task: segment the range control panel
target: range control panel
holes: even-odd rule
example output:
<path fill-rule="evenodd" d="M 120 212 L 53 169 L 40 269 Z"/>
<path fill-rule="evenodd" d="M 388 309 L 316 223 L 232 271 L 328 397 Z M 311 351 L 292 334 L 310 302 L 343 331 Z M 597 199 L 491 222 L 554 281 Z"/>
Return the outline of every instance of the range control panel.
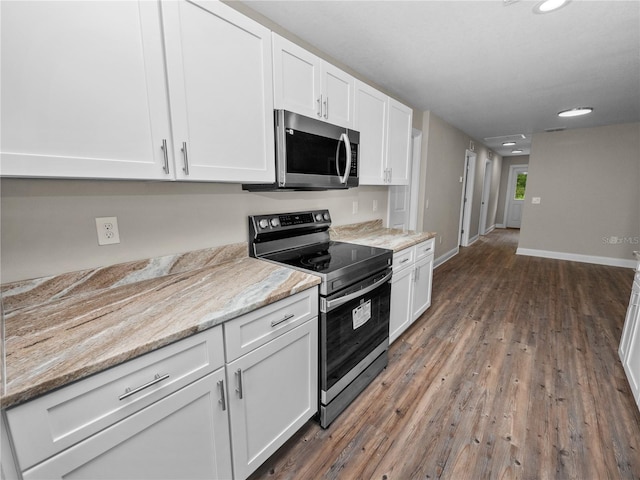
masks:
<path fill-rule="evenodd" d="M 306 227 L 324 227 L 328 228 L 331 223 L 331 218 L 328 210 L 317 210 L 313 211 L 291 213 L 250 216 L 249 220 L 256 234 L 279 231 L 302 229 Z"/>

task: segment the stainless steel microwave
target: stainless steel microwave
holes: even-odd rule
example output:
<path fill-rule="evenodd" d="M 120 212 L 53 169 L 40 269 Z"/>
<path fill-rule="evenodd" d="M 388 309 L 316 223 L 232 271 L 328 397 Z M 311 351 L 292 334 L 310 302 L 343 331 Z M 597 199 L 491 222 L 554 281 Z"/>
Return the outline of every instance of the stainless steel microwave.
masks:
<path fill-rule="evenodd" d="M 359 132 L 284 110 L 275 110 L 276 181 L 272 184 L 244 184 L 243 189 L 252 191 L 289 190 L 315 190 L 344 189 L 358 186 L 359 152 Z"/>

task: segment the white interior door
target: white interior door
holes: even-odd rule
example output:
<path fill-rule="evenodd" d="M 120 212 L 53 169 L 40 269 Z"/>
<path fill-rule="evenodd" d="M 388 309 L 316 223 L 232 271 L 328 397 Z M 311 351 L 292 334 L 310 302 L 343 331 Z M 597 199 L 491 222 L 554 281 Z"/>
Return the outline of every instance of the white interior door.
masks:
<path fill-rule="evenodd" d="M 419 175 L 420 169 L 421 143 L 422 135 L 421 131 L 414 129 L 412 132 L 412 161 L 408 185 L 393 185 L 389 187 L 389 213 L 388 224 L 389 228 L 394 228 L 406 230 L 415 230 L 417 227 L 418 203 L 418 197 L 419 183 L 414 177 Z"/>
<path fill-rule="evenodd" d="M 485 164 L 484 180 L 483 185 L 483 190 L 481 204 L 479 232 L 480 235 L 485 235 L 487 231 L 487 227 L 488 207 L 489 199 L 491 188 L 491 173 L 492 161 L 488 159 Z"/>
<path fill-rule="evenodd" d="M 524 204 L 528 166 L 512 166 L 510 170 L 509 187 L 507 193 L 506 228 L 521 228 L 522 210 Z"/>
<path fill-rule="evenodd" d="M 459 245 L 464 246 L 469 246 L 469 237 L 471 214 L 472 203 L 474 184 L 475 172 L 476 154 L 468 149 L 466 152 L 461 205 L 460 229 L 459 238 Z"/>

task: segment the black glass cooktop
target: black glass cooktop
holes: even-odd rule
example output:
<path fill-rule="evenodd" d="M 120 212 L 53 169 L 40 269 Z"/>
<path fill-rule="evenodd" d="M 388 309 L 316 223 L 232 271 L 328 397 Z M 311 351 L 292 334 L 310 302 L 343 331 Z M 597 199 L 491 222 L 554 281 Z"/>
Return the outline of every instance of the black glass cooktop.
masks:
<path fill-rule="evenodd" d="M 385 249 L 336 241 L 331 241 L 265 255 L 263 258 L 297 268 L 323 274 L 330 274 L 358 266 L 363 262 L 368 262 L 376 258 L 392 258 L 392 251 Z"/>

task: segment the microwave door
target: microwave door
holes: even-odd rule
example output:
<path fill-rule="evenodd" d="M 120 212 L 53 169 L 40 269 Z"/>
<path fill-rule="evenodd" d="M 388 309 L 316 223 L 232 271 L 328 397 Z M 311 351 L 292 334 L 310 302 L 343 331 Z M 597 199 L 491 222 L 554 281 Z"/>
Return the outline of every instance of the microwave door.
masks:
<path fill-rule="evenodd" d="M 289 128 L 285 130 L 284 140 L 286 152 L 282 160 L 285 164 L 284 172 L 286 187 L 311 188 L 344 188 L 346 179 L 342 181 L 340 171 L 347 177 L 349 172 L 347 157 L 344 152 L 348 149 L 340 147 L 344 141 L 329 138 L 302 131 L 297 131 Z"/>

